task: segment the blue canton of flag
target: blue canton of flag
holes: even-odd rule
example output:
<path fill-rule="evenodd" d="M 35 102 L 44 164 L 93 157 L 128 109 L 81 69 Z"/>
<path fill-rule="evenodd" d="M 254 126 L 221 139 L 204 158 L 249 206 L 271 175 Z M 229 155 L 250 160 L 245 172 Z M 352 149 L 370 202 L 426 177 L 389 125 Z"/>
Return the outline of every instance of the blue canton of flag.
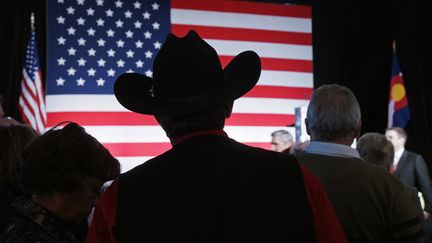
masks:
<path fill-rule="evenodd" d="M 114 81 L 120 75 L 126 72 L 135 72 L 142 73 L 148 76 L 152 76 L 152 62 L 170 29 L 169 12 L 169 1 L 144 1 L 82 0 L 57 0 L 56 4 L 51 3 L 47 5 L 48 25 L 48 45 L 47 94 L 112 94 Z"/>

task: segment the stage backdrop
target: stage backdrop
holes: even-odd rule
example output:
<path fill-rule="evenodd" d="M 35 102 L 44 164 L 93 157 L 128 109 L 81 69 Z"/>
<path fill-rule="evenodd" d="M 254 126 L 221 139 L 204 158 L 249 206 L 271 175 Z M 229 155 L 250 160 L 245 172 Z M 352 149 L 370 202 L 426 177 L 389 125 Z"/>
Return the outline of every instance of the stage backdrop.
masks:
<path fill-rule="evenodd" d="M 164 133 L 153 117 L 129 112 L 120 105 L 113 94 L 113 85 L 116 77 L 125 72 L 138 72 L 151 77 L 153 61 L 167 34 L 171 32 L 182 37 L 191 29 L 196 30 L 218 53 L 224 67 L 234 56 L 245 50 L 254 50 L 260 55 L 262 63 L 262 73 L 257 86 L 247 94 L 234 103 L 233 114 L 226 124 L 226 132 L 236 140 L 250 145 L 270 149 L 271 132 L 282 128 L 290 130 L 294 136 L 294 128 L 286 126 L 294 124 L 294 108 L 307 105 L 313 86 L 311 8 L 306 6 L 291 6 L 280 4 L 216 0 L 194 1 L 173 0 L 169 1 L 140 1 L 132 0 L 102 1 L 79 1 L 58 0 L 47 2 L 47 65 L 46 100 L 48 128 L 64 121 L 74 121 L 84 126 L 86 130 L 100 141 L 120 160 L 125 171 L 169 149 L 171 145 Z"/>

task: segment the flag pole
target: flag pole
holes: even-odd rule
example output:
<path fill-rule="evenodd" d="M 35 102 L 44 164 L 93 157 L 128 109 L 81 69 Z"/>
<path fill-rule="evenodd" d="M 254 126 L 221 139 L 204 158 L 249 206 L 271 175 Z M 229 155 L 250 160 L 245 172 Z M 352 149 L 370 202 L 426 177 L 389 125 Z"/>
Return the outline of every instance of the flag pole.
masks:
<path fill-rule="evenodd" d="M 30 20 L 31 24 L 31 30 L 34 31 L 35 29 L 35 25 L 34 27 L 35 21 L 34 12 L 31 12 Z"/>

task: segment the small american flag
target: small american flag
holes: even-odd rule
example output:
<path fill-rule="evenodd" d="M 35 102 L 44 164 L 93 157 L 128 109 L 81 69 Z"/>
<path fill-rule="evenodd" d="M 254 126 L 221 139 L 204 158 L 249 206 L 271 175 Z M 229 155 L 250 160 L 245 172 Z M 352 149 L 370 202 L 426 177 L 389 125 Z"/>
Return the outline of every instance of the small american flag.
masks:
<path fill-rule="evenodd" d="M 45 96 L 42 81 L 42 76 L 40 68 L 36 42 L 36 37 L 33 25 L 34 21 L 33 13 L 32 16 L 32 32 L 27 47 L 23 70 L 22 70 L 21 93 L 19 99 L 19 105 L 18 107 L 23 121 L 31 126 L 40 133 L 44 132 L 47 123 L 47 119 L 45 105 Z"/>
<path fill-rule="evenodd" d="M 263 71 L 257 86 L 247 94 L 235 102 L 232 117 L 227 120 L 225 129 L 230 137 L 247 144 L 270 149 L 271 132 L 283 128 L 294 123 L 294 108 L 307 105 L 313 87 L 312 64 L 312 51 L 311 12 L 309 7 L 262 3 L 218 0 L 187 1 L 183 0 L 160 1 L 112 0 L 58 0 L 47 2 L 48 28 L 48 61 L 47 106 L 49 127 L 66 120 L 77 122 L 85 127 L 87 131 L 101 141 L 120 161 L 125 171 L 146 160 L 168 150 L 171 146 L 168 139 L 153 117 L 129 112 L 118 103 L 113 94 L 113 85 L 116 77 L 125 72 L 138 72 L 152 77 L 152 62 L 169 31 L 181 37 L 190 29 L 195 29 L 219 54 L 222 64 L 226 65 L 235 55 L 246 50 L 254 50 L 261 56 Z"/>

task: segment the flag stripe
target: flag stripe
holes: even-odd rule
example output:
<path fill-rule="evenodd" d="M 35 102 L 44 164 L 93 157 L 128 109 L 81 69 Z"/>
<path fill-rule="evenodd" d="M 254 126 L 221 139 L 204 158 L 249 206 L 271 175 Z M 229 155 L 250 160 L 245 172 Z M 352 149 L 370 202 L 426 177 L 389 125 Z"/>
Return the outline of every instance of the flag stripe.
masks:
<path fill-rule="evenodd" d="M 159 125 L 154 117 L 131 112 L 50 112 L 48 115 L 48 122 L 47 126 L 52 127 L 64 121 L 72 121 L 85 126 L 94 126 L 102 124 L 111 126 L 127 124 L 131 126 L 140 125 L 149 125 L 154 126 Z M 294 123 L 294 115 L 288 114 L 256 114 L 254 113 L 250 114 L 234 113 L 224 124 L 234 126 L 286 126 Z"/>
<path fill-rule="evenodd" d="M 222 56 L 234 56 L 245 50 L 254 50 L 262 58 L 275 58 L 286 59 L 305 60 L 312 61 L 312 47 L 303 45 L 280 44 L 276 43 L 268 43 L 248 41 L 237 41 L 221 40 L 205 39 L 209 44 L 216 49 L 217 53 Z"/>
<path fill-rule="evenodd" d="M 172 9 L 171 12 L 171 17 L 172 23 L 185 25 L 216 26 L 230 28 L 238 28 L 253 29 L 270 30 L 305 33 L 312 33 L 312 28 L 310 19 L 287 17 L 282 17 L 267 15 L 220 12 L 196 10 Z"/>
<path fill-rule="evenodd" d="M 193 29 L 200 33 L 202 38 L 206 39 L 225 40 L 254 41 L 252 42 L 269 42 L 290 44 L 305 45 L 312 45 L 312 34 L 310 33 L 288 32 L 278 31 L 235 28 L 212 27 L 206 26 L 173 24 L 171 30 L 180 36 L 185 36 L 190 29 Z"/>
<path fill-rule="evenodd" d="M 37 96 L 38 96 L 36 88 L 33 86 L 33 81 L 28 79 L 24 78 L 24 80 L 22 83 L 22 95 L 25 101 L 24 104 L 28 105 L 30 109 L 32 117 L 29 117 L 29 120 L 33 120 L 33 118 L 35 122 L 30 124 L 35 129 L 40 132 L 44 130 L 44 122 L 41 117 L 40 108 Z M 34 90 L 31 90 L 31 88 L 35 88 Z M 34 91 L 34 93 L 30 92 Z M 24 76 L 27 77 L 29 76 Z"/>
<path fill-rule="evenodd" d="M 34 117 L 29 109 L 30 106 L 26 105 L 26 103 L 25 98 L 21 95 L 19 99 L 19 106 L 18 108 L 21 114 L 22 118 L 25 123 L 30 125 L 32 127 L 36 127 L 36 123 Z"/>
<path fill-rule="evenodd" d="M 169 140 L 160 126 L 85 126 L 86 131 L 94 136 L 99 138 L 102 143 L 131 143 L 154 142 L 169 142 Z M 270 142 L 270 135 L 273 131 L 281 129 L 281 126 L 225 126 L 224 129 L 230 137 L 240 142 L 246 143 L 251 142 Z M 293 129 L 290 127 L 286 127 L 287 130 Z"/>
<path fill-rule="evenodd" d="M 275 71 L 270 70 L 262 70 L 260 78 L 257 85 L 277 86 L 288 87 L 294 87 L 313 88 L 313 77 L 312 73 L 300 72 Z"/>
<path fill-rule="evenodd" d="M 114 96 L 110 95 L 51 95 L 47 97 L 47 112 L 88 112 L 93 111 L 106 112 L 112 112 L 127 111 L 124 107 L 120 105 Z M 309 104 L 306 99 L 287 99 L 265 98 L 255 98 L 241 97 L 234 104 L 233 113 L 276 114 L 294 114 L 294 108 Z"/>
<path fill-rule="evenodd" d="M 159 143 L 105 143 L 104 145 L 110 152 L 113 156 L 120 157 L 125 157 L 134 156 L 132 157 L 140 156 L 153 157 L 161 154 L 172 148 L 171 143 L 167 142 L 161 142 Z M 245 143 L 251 146 L 263 148 L 270 149 L 271 145 L 270 142 L 265 142 L 261 143 L 257 142 L 255 143 Z"/>
<path fill-rule="evenodd" d="M 260 85 L 262 86 L 257 86 L 253 88 L 253 89 L 243 96 L 244 97 L 257 97 L 270 98 L 268 97 L 275 98 L 299 99 L 308 99 L 311 97 L 312 93 L 312 88 L 304 88 L 284 87 L 266 86 Z"/>
<path fill-rule="evenodd" d="M 230 12 L 245 13 L 265 15 L 284 16 L 296 17 L 301 18 L 311 18 L 311 11 L 309 7 L 302 6 L 284 5 L 280 5 L 276 8 L 272 5 L 256 2 L 240 2 L 225 1 L 209 0 L 193 1 L 175 0 L 170 2 L 173 8 L 184 9 L 207 10 L 221 12 Z"/>
<path fill-rule="evenodd" d="M 300 72 L 305 72 L 312 73 L 313 71 L 313 65 L 312 61 L 304 60 L 283 59 L 277 58 L 268 58 L 260 57 L 261 61 L 262 69 L 265 70 L 281 71 Z M 223 66 L 225 66 L 234 58 L 231 56 L 220 56 L 220 59 Z"/>

